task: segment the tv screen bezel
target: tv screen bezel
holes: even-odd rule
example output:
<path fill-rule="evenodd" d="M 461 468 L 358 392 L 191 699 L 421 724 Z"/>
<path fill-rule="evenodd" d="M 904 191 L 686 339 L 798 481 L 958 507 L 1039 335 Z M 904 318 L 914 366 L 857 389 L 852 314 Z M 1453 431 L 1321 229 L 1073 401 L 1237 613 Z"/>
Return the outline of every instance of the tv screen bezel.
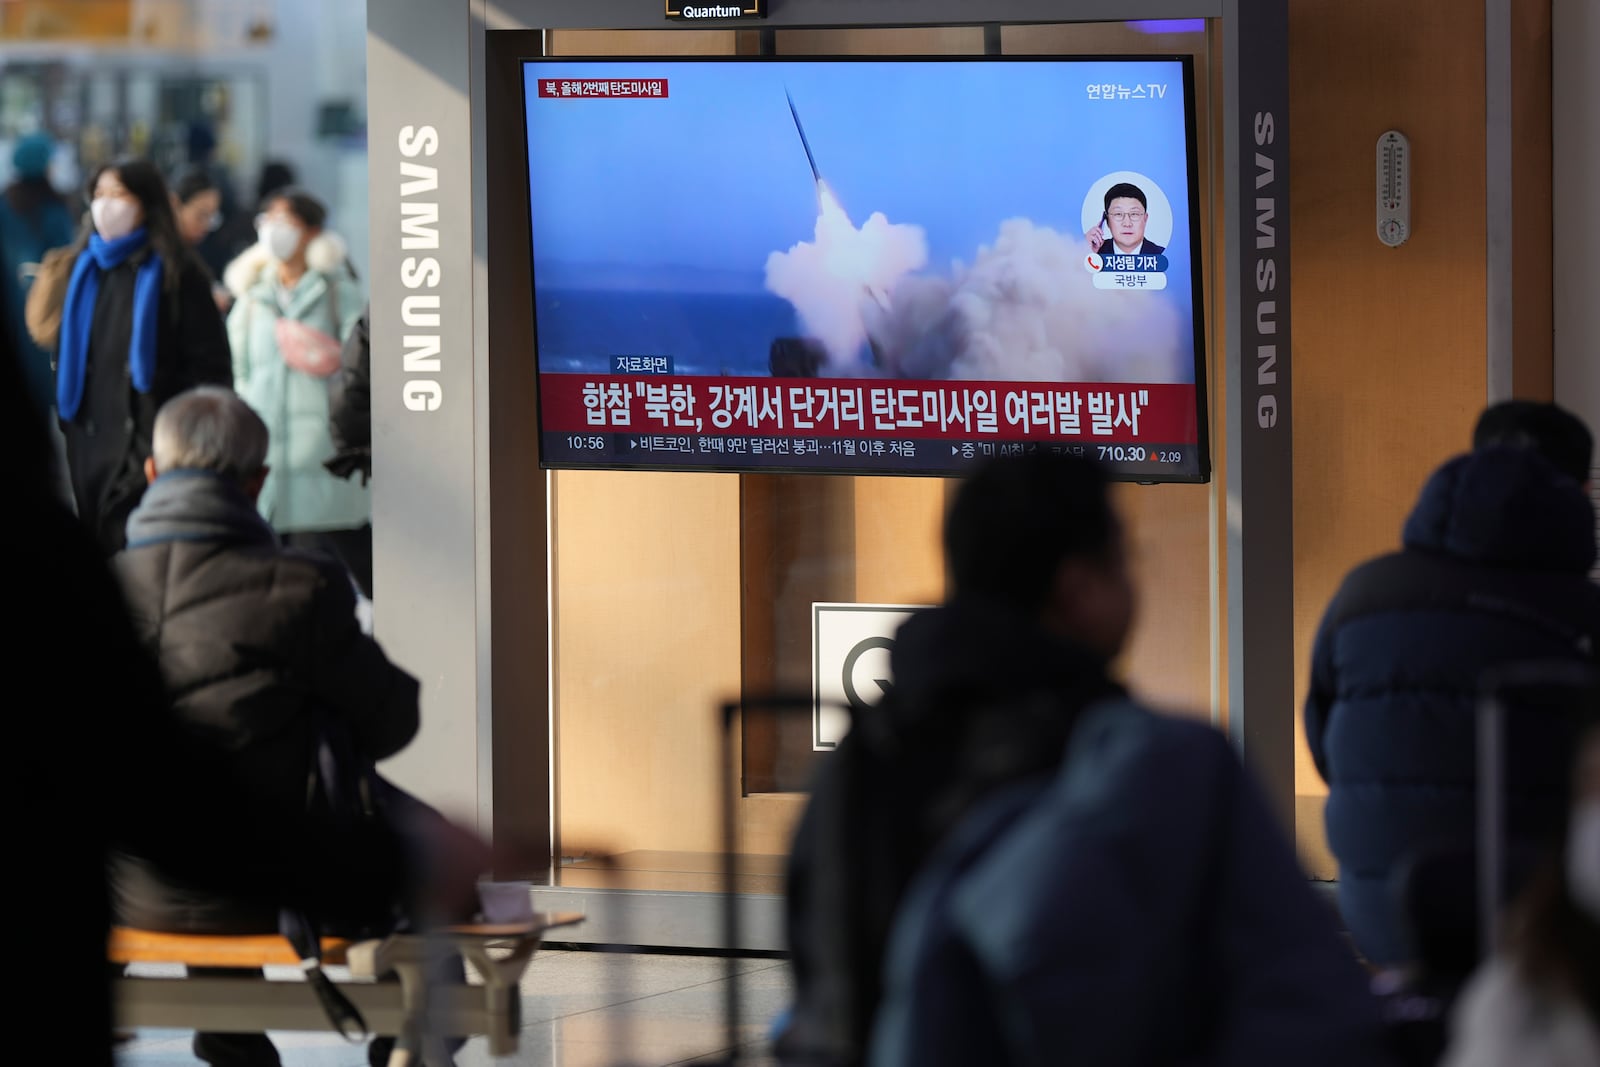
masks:
<path fill-rule="evenodd" d="M 533 73 L 540 65 L 598 63 L 621 64 L 631 63 L 681 67 L 706 64 L 747 64 L 795 63 L 813 65 L 856 63 L 1178 63 L 1184 88 L 1185 151 L 1187 179 L 1193 343 L 1197 469 L 1159 477 L 1126 472 L 1111 464 L 1105 465 L 1111 480 L 1137 484 L 1209 484 L 1213 476 L 1206 304 L 1199 182 L 1200 167 L 1193 55 L 1188 53 L 1108 54 L 1077 54 L 1061 55 L 725 55 L 702 56 L 622 55 L 525 56 L 519 59 L 523 149 L 520 155 L 523 168 L 522 194 L 528 207 L 527 250 L 530 273 L 529 311 L 532 319 L 536 430 L 540 444 L 539 467 L 545 470 L 643 471 L 665 473 L 730 473 L 929 478 L 959 478 L 972 462 L 950 470 L 919 470 L 888 466 L 839 468 L 802 465 L 726 465 L 686 463 L 654 464 L 610 460 L 593 462 L 553 461 L 544 456 L 545 431 L 538 342 L 537 269 L 535 258 L 531 129 L 528 111 L 529 85 L 538 79 Z M 1054 385 L 1077 385 L 1073 382 L 1050 382 Z"/>

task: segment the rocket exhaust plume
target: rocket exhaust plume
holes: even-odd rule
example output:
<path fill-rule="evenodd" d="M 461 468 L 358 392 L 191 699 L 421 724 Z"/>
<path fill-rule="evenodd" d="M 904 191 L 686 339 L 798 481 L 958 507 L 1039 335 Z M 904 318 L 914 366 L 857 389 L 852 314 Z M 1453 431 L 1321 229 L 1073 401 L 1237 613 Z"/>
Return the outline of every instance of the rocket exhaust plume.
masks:
<path fill-rule="evenodd" d="M 1098 291 L 1082 266 L 1083 242 L 1076 234 L 1064 234 L 1022 217 L 1003 221 L 996 241 L 979 249 L 971 263 L 954 263 L 948 273 L 919 274 L 902 279 L 894 290 L 894 311 L 878 316 L 869 306 L 865 322 L 879 373 L 892 378 L 994 381 L 1182 382 L 1194 356 L 1185 343 L 1185 323 L 1176 304 L 1163 293 Z"/>
<path fill-rule="evenodd" d="M 831 373 L 850 374 L 864 371 L 860 356 L 868 338 L 865 315 L 883 316 L 892 313 L 890 294 L 895 284 L 904 276 L 925 266 L 927 259 L 926 239 L 922 227 L 891 224 L 882 213 L 875 213 L 858 229 L 823 177 L 792 96 L 786 92 L 789 109 L 813 175 L 818 201 L 818 216 L 813 240 L 795 245 L 787 252 L 774 252 L 767 261 L 767 288 L 793 304 L 803 325 L 828 351 Z"/>

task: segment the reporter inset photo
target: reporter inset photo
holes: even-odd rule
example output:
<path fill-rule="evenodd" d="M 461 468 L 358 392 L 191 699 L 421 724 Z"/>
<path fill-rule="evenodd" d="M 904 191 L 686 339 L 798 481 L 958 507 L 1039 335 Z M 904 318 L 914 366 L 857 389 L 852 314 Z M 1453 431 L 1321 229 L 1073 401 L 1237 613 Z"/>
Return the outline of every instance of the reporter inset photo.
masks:
<path fill-rule="evenodd" d="M 1128 170 L 1106 175 L 1090 189 L 1083 206 L 1083 220 L 1088 251 L 1102 256 L 1119 255 L 1160 255 L 1165 252 L 1174 232 L 1172 207 L 1164 192 L 1146 176 Z"/>

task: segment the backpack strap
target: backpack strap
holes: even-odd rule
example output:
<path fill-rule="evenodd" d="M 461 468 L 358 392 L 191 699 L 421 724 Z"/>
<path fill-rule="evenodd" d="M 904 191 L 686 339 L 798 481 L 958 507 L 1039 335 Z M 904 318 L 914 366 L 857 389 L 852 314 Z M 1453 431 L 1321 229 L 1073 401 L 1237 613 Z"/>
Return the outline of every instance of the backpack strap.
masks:
<path fill-rule="evenodd" d="M 300 968 L 334 1029 L 352 1043 L 363 1043 L 372 1035 L 361 1013 L 327 976 L 322 966 L 320 930 L 314 921 L 301 912 L 285 909 L 279 913 L 279 931 L 289 942 L 300 959 Z"/>

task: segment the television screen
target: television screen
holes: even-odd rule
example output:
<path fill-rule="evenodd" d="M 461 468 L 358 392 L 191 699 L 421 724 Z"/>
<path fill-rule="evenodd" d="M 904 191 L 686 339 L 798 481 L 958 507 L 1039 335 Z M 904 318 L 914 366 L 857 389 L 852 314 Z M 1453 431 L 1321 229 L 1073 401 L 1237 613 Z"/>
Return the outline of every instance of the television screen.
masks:
<path fill-rule="evenodd" d="M 531 60 L 524 67 L 542 463 L 557 467 L 951 475 L 983 456 L 1043 449 L 1089 453 L 1128 481 L 1204 481 L 1209 475 L 1191 69 L 1186 57 L 884 60 Z"/>

